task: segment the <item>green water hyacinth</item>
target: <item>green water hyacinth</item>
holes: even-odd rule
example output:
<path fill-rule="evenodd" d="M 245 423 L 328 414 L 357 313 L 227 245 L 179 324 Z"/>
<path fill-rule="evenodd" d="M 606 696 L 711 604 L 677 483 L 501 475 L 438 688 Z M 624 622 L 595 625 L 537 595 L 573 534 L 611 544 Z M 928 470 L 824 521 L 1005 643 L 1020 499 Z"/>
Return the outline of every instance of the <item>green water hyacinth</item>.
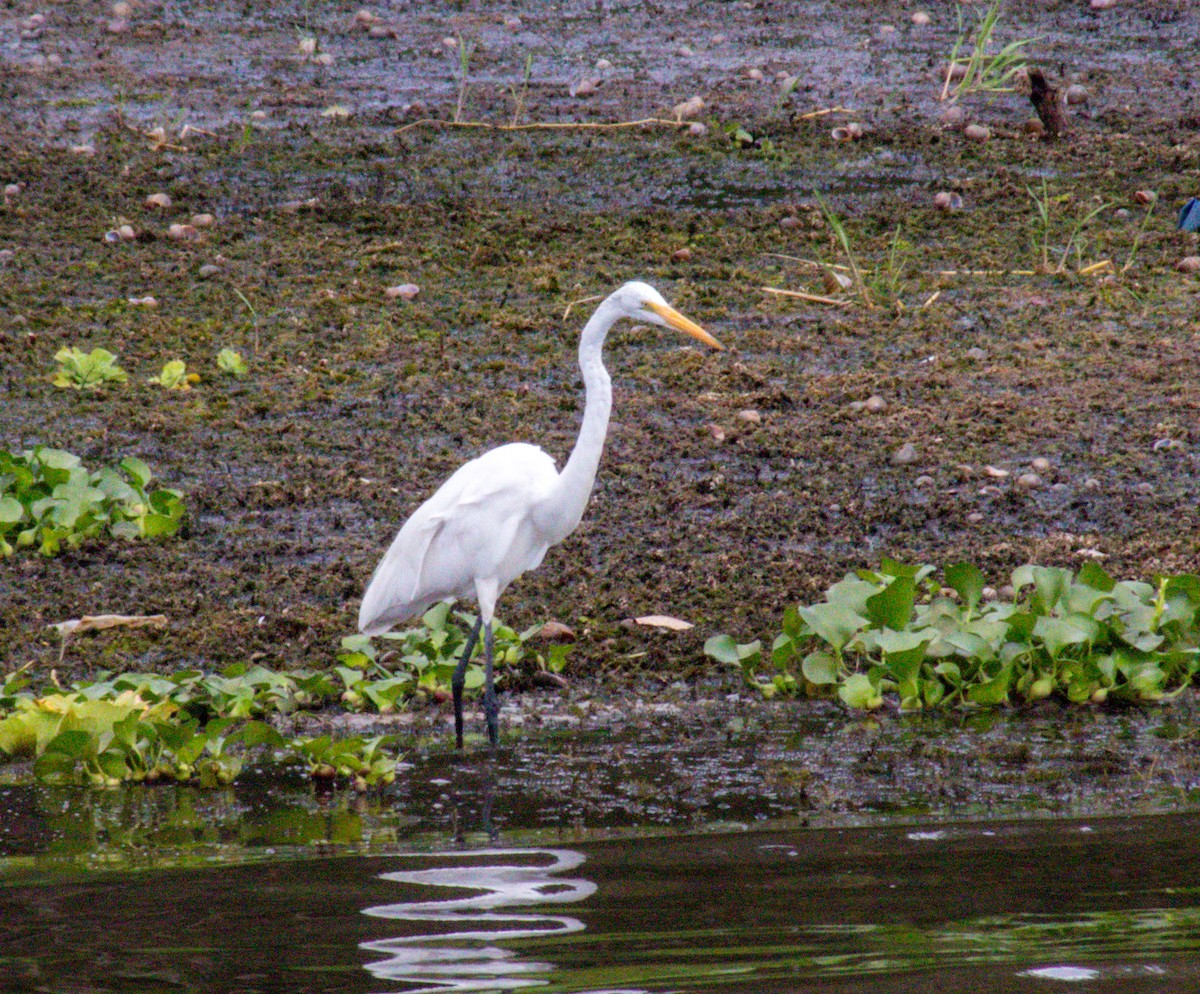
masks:
<path fill-rule="evenodd" d="M 704 651 L 720 662 L 739 667 L 749 683 L 766 694 L 802 692 L 815 696 L 834 694 L 849 707 L 871 710 L 893 696 L 904 710 L 944 705 L 993 706 L 1017 700 L 1034 701 L 1054 695 L 1076 704 L 1128 701 L 1155 702 L 1174 696 L 1190 685 L 1200 666 L 1200 577 L 1189 574 L 1156 578 L 1153 582 L 1117 581 L 1094 563 L 1077 571 L 1026 564 L 1012 573 L 1013 600 L 984 599 L 985 575 L 968 563 L 947 567 L 940 582 L 933 566 L 910 567 L 885 558 L 878 571 L 856 571 L 828 589 L 824 601 L 789 608 L 768 653 L 759 641 L 740 644 L 727 634 L 709 638 Z"/>
<path fill-rule="evenodd" d="M 171 489 L 148 489 L 153 476 L 147 464 L 134 457 L 125 457 L 115 466 L 89 472 L 76 454 L 43 446 L 17 453 L 0 449 L 0 555 L 9 556 L 18 547 L 33 547 L 46 556 L 55 556 L 64 545 L 75 548 L 86 539 L 103 536 L 134 539 L 173 535 L 179 530 L 185 512 L 181 492 Z"/>
<path fill-rule="evenodd" d="M 116 363 L 116 355 L 102 348 L 97 348 L 88 354 L 76 347 L 64 347 L 55 354 L 55 361 L 60 365 L 52 381 L 57 388 L 85 391 L 98 391 L 108 383 L 124 383 L 127 379 L 127 372 Z"/>
<path fill-rule="evenodd" d="M 217 355 L 216 362 L 218 369 L 225 374 L 240 378 L 245 376 L 248 372 L 248 368 L 242 356 L 237 351 L 227 347 L 221 349 Z"/>

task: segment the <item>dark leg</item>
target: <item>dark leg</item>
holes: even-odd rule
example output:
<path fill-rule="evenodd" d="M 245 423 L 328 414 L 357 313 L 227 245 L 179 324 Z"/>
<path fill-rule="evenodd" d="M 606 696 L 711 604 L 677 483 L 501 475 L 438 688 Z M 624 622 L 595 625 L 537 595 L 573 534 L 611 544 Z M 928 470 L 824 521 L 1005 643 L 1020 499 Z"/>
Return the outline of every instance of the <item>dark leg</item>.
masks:
<path fill-rule="evenodd" d="M 463 747 L 463 706 L 462 701 L 466 670 L 472 653 L 477 643 L 482 625 L 482 617 L 479 616 L 466 642 L 463 653 L 452 676 L 451 682 L 455 719 L 456 746 L 460 751 Z"/>
<path fill-rule="evenodd" d="M 485 662 L 485 676 L 484 709 L 487 725 L 490 744 L 494 750 L 498 744 L 498 721 L 499 707 L 495 693 L 493 671 L 493 638 L 492 627 L 490 621 L 484 628 Z"/>

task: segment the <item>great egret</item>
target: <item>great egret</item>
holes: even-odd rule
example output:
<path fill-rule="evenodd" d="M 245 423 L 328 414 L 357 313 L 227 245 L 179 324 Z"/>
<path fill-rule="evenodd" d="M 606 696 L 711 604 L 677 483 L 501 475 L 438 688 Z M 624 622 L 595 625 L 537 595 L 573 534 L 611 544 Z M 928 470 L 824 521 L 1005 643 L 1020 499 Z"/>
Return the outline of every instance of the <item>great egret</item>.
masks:
<path fill-rule="evenodd" d="M 637 281 L 624 284 L 598 306 L 581 333 L 578 356 L 587 395 L 579 437 L 561 474 L 550 456 L 534 444 L 504 444 L 463 465 L 405 522 L 368 583 L 360 609 L 359 628 L 365 635 L 379 635 L 398 623 L 421 614 L 438 601 L 474 597 L 479 605 L 478 617 L 451 679 L 457 748 L 463 745 L 462 697 L 466 667 L 483 628 L 485 656 L 484 708 L 491 745 L 498 744 L 498 706 L 494 690 L 492 621 L 498 597 L 515 578 L 540 564 L 549 547 L 562 541 L 577 527 L 589 498 L 605 440 L 612 401 L 611 381 L 602 361 L 602 348 L 612 324 L 623 318 L 675 328 L 718 350 L 723 348 L 717 340 L 673 308 L 649 285 Z"/>

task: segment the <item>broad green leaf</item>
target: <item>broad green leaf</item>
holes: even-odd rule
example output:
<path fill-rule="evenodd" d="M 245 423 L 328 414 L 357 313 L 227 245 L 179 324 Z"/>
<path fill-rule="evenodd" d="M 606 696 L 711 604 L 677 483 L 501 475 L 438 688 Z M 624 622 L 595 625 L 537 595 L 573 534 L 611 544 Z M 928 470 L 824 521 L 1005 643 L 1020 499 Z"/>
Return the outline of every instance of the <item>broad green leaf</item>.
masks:
<path fill-rule="evenodd" d="M 152 480 L 152 473 L 148 466 L 141 460 L 133 456 L 126 456 L 117 464 L 129 476 L 136 486 L 143 488 Z"/>
<path fill-rule="evenodd" d="M 442 601 L 430 608 L 422 617 L 422 623 L 433 632 L 443 631 L 446 627 L 448 617 L 452 606 L 448 602 Z"/>
<path fill-rule="evenodd" d="M 863 628 L 868 624 L 867 619 L 839 603 L 826 602 L 807 607 L 799 607 L 798 613 L 809 629 L 835 649 L 839 651 Z"/>
<path fill-rule="evenodd" d="M 0 533 L 5 532 L 22 521 L 25 513 L 24 506 L 15 497 L 7 496 L 0 497 Z"/>
<path fill-rule="evenodd" d="M 967 691 L 967 698 L 973 703 L 985 706 L 994 706 L 1002 703 L 1007 700 L 1012 671 L 1011 665 L 1005 664 L 994 678 L 985 682 L 971 686 Z"/>
<path fill-rule="evenodd" d="M 985 578 L 981 570 L 969 563 L 959 563 L 947 567 L 945 571 L 946 584 L 958 593 L 963 603 L 973 612 L 979 604 L 983 589 L 986 584 Z"/>
<path fill-rule="evenodd" d="M 925 657 L 925 650 L 934 637 L 933 632 L 894 632 L 886 630 L 876 633 L 876 642 L 883 653 L 887 668 L 897 681 L 913 681 L 919 672 Z"/>
<path fill-rule="evenodd" d="M 859 673 L 850 676 L 838 687 L 838 696 L 847 706 L 858 709 L 873 709 L 879 707 L 883 701 L 881 693 L 866 674 Z"/>
<path fill-rule="evenodd" d="M 885 627 L 898 631 L 906 629 L 911 622 L 916 590 L 913 580 L 907 576 L 896 576 L 882 590 L 868 598 L 865 604 L 868 620 L 877 627 Z"/>
<path fill-rule="evenodd" d="M 711 637 L 706 642 L 704 648 L 705 653 L 719 662 L 742 666 L 749 662 L 757 662 L 761 654 L 761 641 L 757 640 L 746 644 L 738 644 L 728 633 Z"/>
<path fill-rule="evenodd" d="M 814 685 L 822 686 L 835 684 L 839 676 L 839 665 L 836 657 L 829 653 L 823 652 L 812 652 L 807 655 L 802 662 L 801 669 L 804 678 Z"/>
<path fill-rule="evenodd" d="M 1099 627 L 1095 621 L 1083 615 L 1073 615 L 1067 618 L 1038 617 L 1033 630 L 1033 636 L 1041 640 L 1052 658 L 1058 658 L 1065 647 L 1089 644 L 1095 641 Z"/>
<path fill-rule="evenodd" d="M 826 592 L 826 601 L 835 604 L 854 613 L 865 617 L 867 612 L 866 605 L 868 599 L 878 593 L 881 584 L 863 580 L 851 575 L 829 587 Z M 798 609 L 802 619 L 804 613 Z"/>
<path fill-rule="evenodd" d="M 1088 561 L 1080 569 L 1078 576 L 1079 582 L 1106 593 L 1111 592 L 1116 584 L 1113 578 L 1101 567 L 1097 563 Z"/>

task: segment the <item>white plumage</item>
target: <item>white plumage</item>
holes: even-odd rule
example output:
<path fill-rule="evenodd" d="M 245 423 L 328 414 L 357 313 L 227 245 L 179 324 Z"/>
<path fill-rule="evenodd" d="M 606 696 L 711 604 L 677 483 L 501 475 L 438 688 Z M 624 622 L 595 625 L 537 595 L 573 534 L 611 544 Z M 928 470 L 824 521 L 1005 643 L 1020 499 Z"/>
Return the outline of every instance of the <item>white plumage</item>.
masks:
<path fill-rule="evenodd" d="M 438 601 L 480 596 L 475 584 L 480 578 L 495 582 L 496 596 L 520 574 L 539 565 L 553 540 L 536 523 L 537 508 L 551 497 L 559 476 L 552 458 L 537 446 L 514 442 L 494 449 L 463 465 L 406 521 L 376 570 L 362 602 L 359 625 L 364 634 L 378 635 L 401 621 L 421 615 Z M 495 603 L 480 605 L 488 618 Z"/>
<path fill-rule="evenodd" d="M 359 629 L 373 636 L 424 612 L 438 601 L 460 598 L 477 600 L 480 613 L 453 678 L 457 746 L 462 747 L 462 691 L 466 667 L 482 627 L 485 643 L 485 712 L 491 744 L 497 744 L 498 730 L 492 667 L 492 621 L 497 600 L 506 587 L 521 574 L 540 565 L 549 547 L 563 540 L 577 527 L 589 498 L 604 443 L 611 406 L 611 382 L 600 358 L 606 335 L 616 320 L 627 318 L 675 328 L 715 348 L 722 348 L 712 336 L 670 307 L 653 288 L 642 282 L 629 282 L 603 300 L 585 326 L 580 338 L 579 361 L 587 395 L 579 438 L 561 474 L 549 455 L 536 446 L 522 443 L 502 445 L 463 465 L 405 522 L 369 582 L 360 608 Z"/>

